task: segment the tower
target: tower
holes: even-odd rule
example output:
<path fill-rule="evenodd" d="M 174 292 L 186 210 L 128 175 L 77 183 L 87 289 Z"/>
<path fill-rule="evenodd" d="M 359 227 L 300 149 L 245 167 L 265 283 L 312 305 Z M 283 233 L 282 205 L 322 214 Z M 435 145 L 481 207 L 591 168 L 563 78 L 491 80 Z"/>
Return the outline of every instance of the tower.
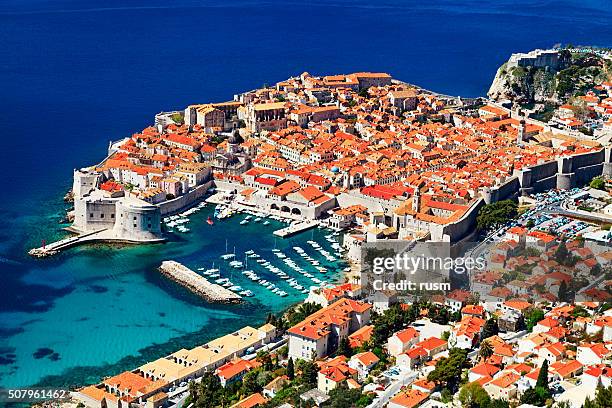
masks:
<path fill-rule="evenodd" d="M 517 134 L 517 144 L 521 145 L 525 140 L 526 125 L 526 121 L 523 119 L 521 119 L 520 122 L 519 128 Z"/>
<path fill-rule="evenodd" d="M 415 187 L 414 193 L 412 199 L 412 211 L 416 213 L 418 213 L 420 209 L 421 194 L 419 188 Z"/>
<path fill-rule="evenodd" d="M 238 147 L 240 143 L 240 139 L 239 141 L 240 136 L 238 130 L 235 130 L 232 134 L 227 140 L 227 152 L 233 154 L 237 153 L 238 151 Z"/>

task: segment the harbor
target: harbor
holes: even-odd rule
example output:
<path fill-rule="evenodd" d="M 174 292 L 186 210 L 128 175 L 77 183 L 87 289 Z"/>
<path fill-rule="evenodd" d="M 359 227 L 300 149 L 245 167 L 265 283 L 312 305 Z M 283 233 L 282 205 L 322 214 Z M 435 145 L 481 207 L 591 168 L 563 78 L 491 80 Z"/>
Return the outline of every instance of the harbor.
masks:
<path fill-rule="evenodd" d="M 242 300 L 241 296 L 222 286 L 209 282 L 207 279 L 181 264 L 175 261 L 163 261 L 159 269 L 161 273 L 182 286 L 187 288 L 194 293 L 202 297 L 210 302 L 227 303 L 236 303 Z"/>
<path fill-rule="evenodd" d="M 305 221 L 297 223 L 293 223 L 286 227 L 278 230 L 274 231 L 274 235 L 284 238 L 293 235 L 310 229 L 318 226 L 320 222 L 316 221 Z"/>

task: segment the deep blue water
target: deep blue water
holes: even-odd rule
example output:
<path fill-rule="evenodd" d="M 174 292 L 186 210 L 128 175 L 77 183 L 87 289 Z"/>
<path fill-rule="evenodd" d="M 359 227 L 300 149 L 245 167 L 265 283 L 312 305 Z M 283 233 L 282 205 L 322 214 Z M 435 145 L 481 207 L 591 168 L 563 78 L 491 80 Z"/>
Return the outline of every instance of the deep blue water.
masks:
<path fill-rule="evenodd" d="M 261 321 L 267 312 L 284 306 L 278 302 L 238 308 L 209 308 L 150 272 L 159 260 L 174 257 L 195 264 L 218 255 L 227 235 L 245 249 L 256 233 L 240 230 L 230 237 L 232 227 L 214 236 L 202 229 L 163 246 L 121 249 L 79 248 L 43 262 L 27 258 L 25 249 L 58 235 L 64 206 L 60 199 L 70 185 L 71 170 L 103 158 L 107 143 L 148 126 L 157 111 L 182 108 L 191 103 L 232 99 L 232 94 L 307 71 L 313 74 L 339 73 L 363 70 L 386 71 L 398 78 L 445 93 L 468 96 L 484 95 L 497 67 L 513 52 L 565 43 L 612 46 L 612 3 L 608 0 L 546 1 L 502 0 L 490 3 L 472 0 L 366 2 L 362 0 L 271 1 L 149 0 L 74 1 L 4 0 L 0 2 L 0 162 L 4 164 L 0 212 L 0 385 L 18 385 L 87 382 L 184 346 L 197 344 L 248 322 Z M 273 245 L 268 233 L 263 245 Z"/>

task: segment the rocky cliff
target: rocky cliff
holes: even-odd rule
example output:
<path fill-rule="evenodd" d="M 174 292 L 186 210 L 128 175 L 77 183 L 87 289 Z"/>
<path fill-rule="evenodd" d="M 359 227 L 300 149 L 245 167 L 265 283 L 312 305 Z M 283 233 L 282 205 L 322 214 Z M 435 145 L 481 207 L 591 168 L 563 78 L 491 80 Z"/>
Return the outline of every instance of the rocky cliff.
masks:
<path fill-rule="evenodd" d="M 557 105 L 565 103 L 572 97 L 582 95 L 604 81 L 609 81 L 612 75 L 612 61 L 592 53 L 573 54 L 566 50 L 560 50 L 555 65 L 533 66 L 517 66 L 516 61 L 513 65 L 510 60 L 501 66 L 498 70 L 488 93 L 489 97 L 497 101 L 509 100 L 522 105 L 536 104 Z"/>
<path fill-rule="evenodd" d="M 557 91 L 557 74 L 573 64 L 571 54 L 567 51 L 561 51 L 559 57 L 559 62 L 557 66 L 534 67 L 510 66 L 508 62 L 503 64 L 498 70 L 488 93 L 489 97 L 497 101 L 508 100 L 521 104 L 540 103 L 558 103 L 560 99 L 560 95 Z"/>

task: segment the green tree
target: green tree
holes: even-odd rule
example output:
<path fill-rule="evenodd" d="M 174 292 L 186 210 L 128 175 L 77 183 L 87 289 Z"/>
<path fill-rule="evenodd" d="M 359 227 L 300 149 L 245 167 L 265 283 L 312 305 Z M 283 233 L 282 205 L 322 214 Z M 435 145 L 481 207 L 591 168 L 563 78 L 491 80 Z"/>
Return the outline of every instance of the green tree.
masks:
<path fill-rule="evenodd" d="M 492 399 L 486 404 L 485 408 L 509 408 L 509 404 L 508 401 L 501 399 Z"/>
<path fill-rule="evenodd" d="M 569 253 L 566 246 L 564 241 L 561 241 L 556 250 L 555 249 L 554 257 L 557 262 L 562 265 L 565 265 L 568 259 Z"/>
<path fill-rule="evenodd" d="M 349 343 L 348 338 L 345 337 L 340 340 L 336 355 L 343 355 L 347 357 L 351 357 L 352 355 L 352 350 Z"/>
<path fill-rule="evenodd" d="M 367 88 L 361 88 L 358 93 L 358 95 L 362 97 L 367 98 L 369 97 L 369 94 Z"/>
<path fill-rule="evenodd" d="M 593 178 L 589 185 L 592 188 L 600 190 L 605 190 L 605 182 L 603 178 L 601 177 L 596 177 L 594 178 Z"/>
<path fill-rule="evenodd" d="M 558 295 L 558 299 L 563 302 L 569 302 L 571 301 L 569 295 L 567 285 L 565 281 L 566 280 L 562 280 L 560 285 L 559 288 Z"/>
<path fill-rule="evenodd" d="M 539 387 L 546 388 L 544 389 L 549 390 L 548 385 L 548 360 L 545 359 L 540 369 L 536 384 L 536 388 Z"/>
<path fill-rule="evenodd" d="M 465 385 L 460 390 L 458 398 L 464 408 L 484 408 L 489 404 L 490 398 L 487 393 L 480 384 L 476 382 L 472 382 Z"/>
<path fill-rule="evenodd" d="M 339 386 L 329 392 L 330 399 L 326 402 L 326 406 L 332 408 L 351 408 L 355 406 L 355 402 L 360 399 L 361 395 L 361 391 L 358 389 L 349 389 L 345 383 L 341 383 Z"/>
<path fill-rule="evenodd" d="M 482 334 L 482 338 L 485 339 L 489 338 L 489 337 L 497 335 L 499 333 L 499 329 L 497 321 L 495 318 L 489 318 L 485 323 L 483 327 Z"/>
<path fill-rule="evenodd" d="M 605 388 L 599 386 L 596 391 L 595 398 L 592 400 L 587 397 L 584 403 L 583 408 L 610 408 L 612 405 L 609 401 L 612 401 L 612 386 Z"/>
<path fill-rule="evenodd" d="M 513 200 L 504 200 L 483 206 L 479 211 L 477 218 L 477 228 L 480 230 L 488 230 L 504 224 L 518 215 L 518 206 Z"/>
<path fill-rule="evenodd" d="M 540 309 L 533 307 L 529 307 L 524 313 L 526 327 L 528 331 L 532 331 L 533 327 L 540 321 L 544 318 L 544 312 Z"/>
<path fill-rule="evenodd" d="M 305 318 L 321 309 L 321 305 L 315 304 L 316 303 L 305 302 L 288 310 L 285 315 L 288 327 L 294 326 L 305 319 Z"/>
<path fill-rule="evenodd" d="M 300 379 L 301 383 L 309 386 L 313 386 L 317 384 L 317 379 L 318 367 L 314 361 L 306 360 L 300 360 L 301 375 Z"/>
<path fill-rule="evenodd" d="M 428 380 L 440 385 L 446 385 L 451 391 L 455 391 L 460 380 L 463 368 L 465 366 L 467 359 L 467 350 L 456 348 L 451 349 L 447 358 L 443 357 L 438 360 L 436 364 L 435 369 L 428 374 Z"/>
<path fill-rule="evenodd" d="M 242 387 L 245 395 L 249 395 L 258 392 L 262 389 L 257 380 L 258 374 L 258 370 L 254 370 L 245 374 L 242 380 Z"/>
<path fill-rule="evenodd" d="M 399 304 L 394 304 L 382 314 L 378 314 L 372 319 L 372 323 L 374 326 L 372 338 L 372 342 L 373 346 L 382 346 L 392 334 L 404 327 L 405 324 L 411 321 L 411 315 L 410 311 L 415 305 L 410 306 L 408 313 L 404 312 Z"/>
<path fill-rule="evenodd" d="M 586 317 L 590 316 L 589 312 L 581 305 L 576 305 L 573 311 L 572 312 L 572 316 L 575 317 Z"/>
<path fill-rule="evenodd" d="M 214 373 L 206 372 L 202 377 L 196 393 L 191 395 L 193 403 L 196 408 L 212 408 L 218 406 L 222 400 L 224 391 L 219 379 Z"/>
<path fill-rule="evenodd" d="M 480 344 L 479 352 L 479 356 L 483 361 L 487 359 L 493 355 L 494 351 L 489 341 L 485 340 Z"/>
<path fill-rule="evenodd" d="M 292 381 L 295 377 L 295 371 L 293 359 L 290 357 L 287 364 L 287 375 L 289 380 Z"/>

